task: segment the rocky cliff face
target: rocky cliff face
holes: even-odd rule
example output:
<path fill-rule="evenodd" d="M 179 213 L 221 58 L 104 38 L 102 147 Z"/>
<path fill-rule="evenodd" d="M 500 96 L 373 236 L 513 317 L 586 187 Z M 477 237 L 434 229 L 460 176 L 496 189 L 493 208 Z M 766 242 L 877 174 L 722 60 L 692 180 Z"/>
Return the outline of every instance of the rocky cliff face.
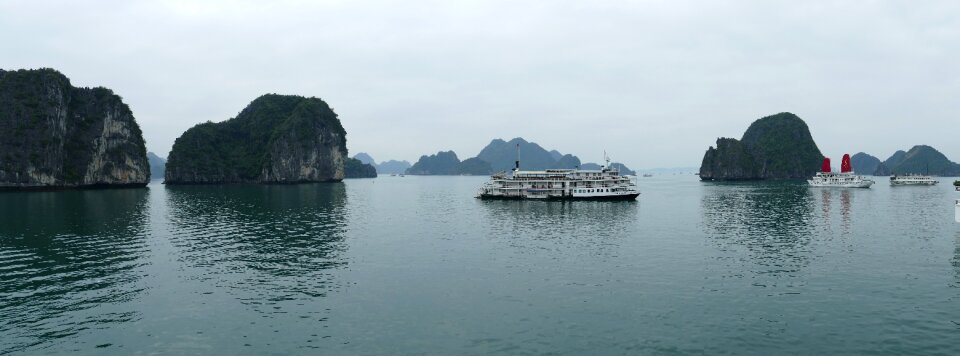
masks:
<path fill-rule="evenodd" d="M 325 102 L 317 98 L 268 94 L 255 99 L 235 118 L 219 123 L 207 122 L 191 128 L 177 139 L 169 156 L 166 167 L 165 184 L 272 183 L 287 183 L 339 181 L 345 178 L 344 163 L 347 158 L 346 134 L 337 116 Z"/>
<path fill-rule="evenodd" d="M 823 157 L 812 138 L 808 128 L 802 119 L 791 113 L 781 113 L 759 119 L 752 123 L 741 139 L 723 138 L 718 139 L 716 148 L 710 147 L 705 154 L 700 169 L 700 177 L 704 180 L 748 180 L 771 179 L 797 179 L 810 177 L 818 170 Z"/>
<path fill-rule="evenodd" d="M 64 75 L 52 69 L 0 71 L 0 189 L 60 188 L 96 186 L 101 187 L 124 186 L 144 186 L 150 181 L 150 171 L 142 133 L 129 108 L 116 94 L 105 88 L 74 88 Z"/>

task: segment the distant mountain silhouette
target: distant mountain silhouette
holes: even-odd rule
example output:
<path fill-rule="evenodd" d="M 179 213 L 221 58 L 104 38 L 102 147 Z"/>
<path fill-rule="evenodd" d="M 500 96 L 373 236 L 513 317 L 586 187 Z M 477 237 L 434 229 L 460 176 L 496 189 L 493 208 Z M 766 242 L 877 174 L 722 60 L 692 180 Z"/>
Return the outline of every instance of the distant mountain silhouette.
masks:
<path fill-rule="evenodd" d="M 353 156 L 354 159 L 356 159 L 365 164 L 368 164 L 373 166 L 376 167 L 377 165 L 375 161 L 369 154 L 362 152 L 360 152 Z"/>
<path fill-rule="evenodd" d="M 461 162 L 453 151 L 441 151 L 434 155 L 423 156 L 412 166 L 405 173 L 415 175 L 486 175 L 491 173 L 491 169 L 489 163 L 478 158 L 470 158 Z"/>
<path fill-rule="evenodd" d="M 411 166 L 410 162 L 403 160 L 404 161 L 390 160 L 388 161 L 382 162 L 376 166 L 377 172 L 380 174 L 402 174 L 406 172 Z"/>
<path fill-rule="evenodd" d="M 465 160 L 461 162 L 458 167 L 458 174 L 465 175 L 486 175 L 491 174 L 492 170 L 489 163 L 478 158 L 474 157 Z"/>
<path fill-rule="evenodd" d="M 377 164 L 373 157 L 366 153 L 361 152 L 356 154 L 353 158 L 363 163 L 374 167 L 377 174 L 404 174 L 412 165 L 407 161 L 403 161 L 391 160 L 382 162 Z"/>
<path fill-rule="evenodd" d="M 630 169 L 622 163 L 617 163 L 615 162 L 610 164 L 610 167 L 618 169 L 619 173 L 622 175 L 636 175 L 636 172 Z M 585 163 L 580 166 L 580 169 L 589 170 L 599 170 L 603 167 L 599 164 L 595 163 Z"/>
<path fill-rule="evenodd" d="M 563 154 L 556 150 L 548 151 L 536 143 L 527 141 L 522 138 L 515 138 L 509 141 L 501 139 L 494 139 L 486 146 L 480 152 L 477 156 L 460 162 L 452 151 L 443 152 L 433 155 L 422 157 L 406 172 L 417 175 L 443 175 L 462 174 L 479 175 L 512 170 L 515 166 L 519 147 L 520 170 L 531 170 L 587 168 L 582 166 L 579 157 L 569 154 Z M 611 167 L 619 167 L 621 174 L 636 174 L 621 164 L 611 164 Z M 601 169 L 598 164 L 594 169 Z"/>
<path fill-rule="evenodd" d="M 555 161 L 559 161 L 564 155 L 559 152 L 556 150 L 552 150 L 549 152 L 551 156 Z"/>
<path fill-rule="evenodd" d="M 888 168 L 894 167 L 903 162 L 906 156 L 907 152 L 902 150 L 898 150 L 886 160 L 882 163 Z"/>
<path fill-rule="evenodd" d="M 860 174 L 865 174 L 867 175 L 874 174 L 883 163 L 878 158 L 863 152 L 859 152 L 851 157 L 850 161 L 854 172 Z"/>
<path fill-rule="evenodd" d="M 491 168 L 495 171 L 506 171 L 514 168 L 517 157 L 517 146 L 519 146 L 521 170 L 543 170 L 556 167 L 557 162 L 551 153 L 535 143 L 529 142 L 521 138 L 514 138 L 508 142 L 501 139 L 494 139 L 485 147 L 480 152 L 476 157 L 490 163 Z"/>
<path fill-rule="evenodd" d="M 882 172 L 879 166 L 875 175 L 881 175 L 878 173 L 884 173 L 900 175 L 911 174 L 925 174 L 939 176 L 960 176 L 960 164 L 950 161 L 947 157 L 937 150 L 932 147 L 924 145 L 916 145 L 906 152 L 899 150 L 881 164 L 886 170 Z"/>
<path fill-rule="evenodd" d="M 441 151 L 436 154 L 427 156 L 428 155 L 421 156 L 419 160 L 415 163 L 407 170 L 407 174 L 416 175 L 457 175 L 459 171 L 460 160 L 453 151 Z"/>
<path fill-rule="evenodd" d="M 165 173 L 165 169 L 166 161 L 162 158 L 152 152 L 147 152 L 147 158 L 149 163 L 151 174 L 151 179 L 163 179 Z"/>

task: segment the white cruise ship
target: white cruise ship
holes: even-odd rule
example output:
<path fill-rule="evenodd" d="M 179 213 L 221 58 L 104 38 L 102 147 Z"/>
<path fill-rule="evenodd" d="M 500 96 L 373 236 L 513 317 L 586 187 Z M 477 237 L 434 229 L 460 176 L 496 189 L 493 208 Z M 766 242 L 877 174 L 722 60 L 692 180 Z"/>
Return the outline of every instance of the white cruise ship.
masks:
<path fill-rule="evenodd" d="M 832 172 L 829 158 L 825 158 L 823 162 L 821 172 L 817 172 L 815 176 L 808 180 L 808 184 L 812 187 L 829 187 L 852 188 L 868 188 L 875 183 L 873 180 L 867 179 L 860 175 L 856 175 L 852 170 L 849 154 L 845 154 L 842 161 L 840 173 Z"/>
<path fill-rule="evenodd" d="M 476 198 L 485 199 L 528 199 L 551 200 L 635 200 L 640 194 L 631 176 L 621 176 L 617 169 L 609 168 L 609 158 L 607 164 L 600 170 L 559 169 L 549 169 L 542 171 L 521 171 L 518 159 L 515 168 L 510 174 L 503 172 L 491 176 L 491 180 L 485 183 L 479 190 Z"/>
<path fill-rule="evenodd" d="M 955 212 L 955 221 L 959 223 L 960 223 L 960 199 L 956 199 Z M 960 194 L 960 180 L 958 180 L 953 183 L 956 191 Z"/>
<path fill-rule="evenodd" d="M 929 176 L 921 175 L 917 175 L 909 174 L 911 175 L 899 176 L 895 175 L 890 177 L 890 182 L 891 186 L 897 186 L 920 185 L 934 185 L 938 184 L 938 181 Z"/>

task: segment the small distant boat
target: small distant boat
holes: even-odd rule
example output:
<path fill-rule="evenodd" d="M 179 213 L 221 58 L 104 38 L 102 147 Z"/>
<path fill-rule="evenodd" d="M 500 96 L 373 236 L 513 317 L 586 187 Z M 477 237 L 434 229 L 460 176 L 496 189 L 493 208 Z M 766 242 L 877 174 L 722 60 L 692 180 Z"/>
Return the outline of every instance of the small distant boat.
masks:
<path fill-rule="evenodd" d="M 908 174 L 910 175 L 900 176 L 895 175 L 890 177 L 890 182 L 891 186 L 900 186 L 919 185 L 923 185 L 930 186 L 938 184 L 938 181 L 929 176 L 922 175 Z"/>
<path fill-rule="evenodd" d="M 648 173 L 641 175 L 644 177 L 650 178 L 648 177 L 653 177 L 653 175 Z"/>
<path fill-rule="evenodd" d="M 396 174 L 391 174 L 390 176 L 394 177 L 398 175 Z"/>
<path fill-rule="evenodd" d="M 829 158 L 825 158 L 822 164 L 821 172 L 817 172 L 815 176 L 808 180 L 808 184 L 812 187 L 827 187 L 850 188 L 868 188 L 875 183 L 873 180 L 867 179 L 860 175 L 856 175 L 853 171 L 851 166 L 849 154 L 845 154 L 842 161 L 840 173 L 831 172 L 832 170 Z"/>

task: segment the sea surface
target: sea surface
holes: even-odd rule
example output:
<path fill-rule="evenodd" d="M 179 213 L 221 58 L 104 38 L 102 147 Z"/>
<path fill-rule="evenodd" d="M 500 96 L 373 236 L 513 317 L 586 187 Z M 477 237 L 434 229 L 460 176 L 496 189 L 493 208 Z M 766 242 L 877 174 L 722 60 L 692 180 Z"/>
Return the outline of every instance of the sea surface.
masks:
<path fill-rule="evenodd" d="M 155 181 L 146 189 L 0 193 L 0 353 L 167 354 L 256 354 L 273 353 L 390 354 L 960 354 L 960 223 L 954 222 L 954 193 L 948 177 L 935 187 L 889 187 L 882 176 L 872 189 L 811 189 L 801 182 L 702 183 L 693 174 L 638 178 L 642 194 L 636 202 L 481 201 L 472 197 L 485 177 L 384 177 L 335 183 L 282 186 L 164 186 Z"/>

